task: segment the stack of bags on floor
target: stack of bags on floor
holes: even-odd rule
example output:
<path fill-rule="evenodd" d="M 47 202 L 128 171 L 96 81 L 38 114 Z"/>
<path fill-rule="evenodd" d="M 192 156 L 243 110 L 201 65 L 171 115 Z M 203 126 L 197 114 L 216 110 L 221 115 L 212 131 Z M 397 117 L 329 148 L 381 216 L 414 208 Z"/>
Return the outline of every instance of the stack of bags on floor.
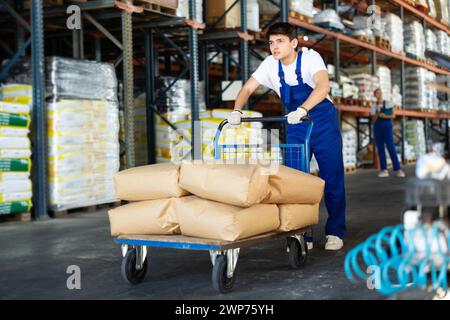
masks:
<path fill-rule="evenodd" d="M 0 88 L 0 215 L 5 214 L 14 214 L 27 212 L 31 209 L 32 187 L 30 178 L 31 160 L 31 147 L 29 135 L 30 117 L 31 87 L 24 85 L 7 85 Z"/>
<path fill-rule="evenodd" d="M 52 57 L 47 60 L 47 73 L 48 77 L 47 86 L 48 101 L 47 106 L 47 119 L 50 209 L 55 210 L 61 210 L 111 202 L 115 201 L 113 176 L 120 168 L 119 131 L 119 110 L 117 92 L 118 85 L 114 65 L 85 60 L 77 60 L 58 57 Z"/>
<path fill-rule="evenodd" d="M 109 211 L 109 216 L 112 236 L 131 235 L 165 235 L 182 234 L 186 236 L 231 241 L 242 239 L 269 232 L 294 230 L 318 223 L 319 205 L 324 190 L 324 181 L 317 177 L 283 166 L 270 169 L 259 164 L 232 164 L 220 162 L 183 161 L 181 165 L 170 163 L 142 166 L 119 172 L 115 175 L 116 195 L 121 200 L 135 201 Z"/>

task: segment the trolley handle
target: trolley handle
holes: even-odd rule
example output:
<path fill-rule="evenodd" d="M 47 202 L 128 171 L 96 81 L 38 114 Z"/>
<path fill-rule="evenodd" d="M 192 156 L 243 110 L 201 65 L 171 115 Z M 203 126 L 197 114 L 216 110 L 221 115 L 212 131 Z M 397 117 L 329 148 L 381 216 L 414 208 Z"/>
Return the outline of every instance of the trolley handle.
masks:
<path fill-rule="evenodd" d="M 285 116 L 280 116 L 276 117 L 242 117 L 241 119 L 241 123 L 244 122 L 287 122 L 287 117 Z M 218 147 L 219 138 L 224 126 L 228 124 L 228 120 L 224 119 L 220 124 L 218 127 L 214 140 L 214 148 Z M 307 131 L 307 135 L 305 138 L 306 142 L 309 142 L 309 138 L 313 123 L 312 118 L 307 115 L 301 118 L 302 122 L 304 120 L 309 122 L 309 127 Z"/>

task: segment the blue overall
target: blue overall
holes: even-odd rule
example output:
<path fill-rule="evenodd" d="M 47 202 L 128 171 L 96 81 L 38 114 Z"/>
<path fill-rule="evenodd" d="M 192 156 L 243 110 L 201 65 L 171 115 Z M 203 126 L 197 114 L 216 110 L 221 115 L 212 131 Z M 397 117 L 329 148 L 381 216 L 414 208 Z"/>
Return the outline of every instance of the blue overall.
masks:
<path fill-rule="evenodd" d="M 325 189 L 324 196 L 328 214 L 328 218 L 325 231 L 326 235 L 333 235 L 343 239 L 346 230 L 345 217 L 346 203 L 344 181 L 344 173 L 342 149 L 342 139 L 340 131 L 338 117 L 336 109 L 332 102 L 326 98 L 309 111 L 309 116 L 313 119 L 314 123 L 310 139 L 311 155 L 314 154 L 319 166 L 320 177 L 325 180 Z M 296 72 L 298 85 L 290 86 L 286 83 L 281 61 L 278 62 L 278 73 L 281 85 L 280 91 L 281 99 L 283 103 L 289 112 L 294 111 L 305 102 L 313 90 L 310 86 L 303 82 L 301 71 L 302 52 L 299 52 L 297 57 Z M 302 121 L 300 124 L 294 125 L 287 124 L 287 144 L 303 144 L 308 123 Z M 286 153 L 286 165 L 299 170 L 299 161 L 292 154 Z"/>
<path fill-rule="evenodd" d="M 387 170 L 385 147 L 385 143 L 386 145 L 393 165 L 394 171 L 400 170 L 400 164 L 397 155 L 393 138 L 393 127 L 391 119 L 386 119 L 378 118 L 374 125 L 374 132 L 376 144 L 377 149 L 379 157 L 381 170 Z"/>

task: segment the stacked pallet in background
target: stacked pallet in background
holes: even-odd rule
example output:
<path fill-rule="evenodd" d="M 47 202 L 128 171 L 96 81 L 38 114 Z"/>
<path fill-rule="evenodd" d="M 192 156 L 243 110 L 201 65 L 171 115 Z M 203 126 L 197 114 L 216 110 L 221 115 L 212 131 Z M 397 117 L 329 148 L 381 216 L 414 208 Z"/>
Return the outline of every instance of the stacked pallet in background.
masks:
<path fill-rule="evenodd" d="M 427 70 L 423 68 L 411 67 L 406 67 L 405 83 L 406 87 L 405 98 L 405 108 L 413 109 L 418 110 L 437 110 L 438 105 L 437 94 L 436 90 L 428 87 L 427 84 L 434 81 L 436 77 L 434 73 Z"/>
<path fill-rule="evenodd" d="M 176 15 L 180 17 L 184 17 L 189 18 L 189 0 L 178 0 L 178 7 L 176 11 Z M 203 23 L 203 1 L 205 0 L 195 0 L 195 4 L 196 16 L 195 18 L 197 22 L 202 23 Z"/>
<path fill-rule="evenodd" d="M 450 25 L 450 21 L 449 16 L 450 15 L 449 10 L 449 6 L 450 4 L 448 0 L 434 0 L 434 3 L 436 8 L 437 20 L 442 23 L 446 25 Z"/>
<path fill-rule="evenodd" d="M 426 43 L 425 48 L 427 50 L 434 51 L 438 51 L 437 42 L 437 33 L 433 32 L 434 31 L 430 29 L 426 29 L 425 34 L 425 39 Z"/>
<path fill-rule="evenodd" d="M 379 88 L 379 81 L 378 77 L 370 75 L 371 74 L 360 73 L 362 74 L 356 74 L 350 75 L 350 78 L 356 82 L 354 83 L 358 86 L 359 92 L 359 98 L 366 102 L 368 107 L 369 106 L 374 97 L 374 93 L 375 89 Z"/>
<path fill-rule="evenodd" d="M 422 120 L 407 120 L 405 127 L 405 158 L 408 160 L 415 160 L 419 158 L 423 154 L 426 152 L 426 145 L 424 128 L 424 124 Z"/>
<path fill-rule="evenodd" d="M 29 135 L 31 98 L 31 86 L 27 85 L 15 85 L 13 84 L 0 87 L 0 215 L 12 215 L 26 213 L 31 210 L 32 186 L 30 178 L 31 162 L 31 147 Z M 30 216 L 28 213 L 28 220 Z"/>
<path fill-rule="evenodd" d="M 355 117 L 344 116 L 342 119 L 342 129 L 341 129 L 343 144 L 343 156 L 344 166 L 346 170 L 350 170 L 356 168 L 357 160 L 357 140 L 356 121 Z"/>
<path fill-rule="evenodd" d="M 47 93 L 50 97 L 47 106 L 48 160 L 50 207 L 51 211 L 61 211 L 80 207 L 84 207 L 116 201 L 113 177 L 120 167 L 119 154 L 119 125 L 117 91 L 117 81 L 113 65 L 84 60 L 77 60 L 55 57 L 47 60 Z"/>
<path fill-rule="evenodd" d="M 305 17 L 312 18 L 313 16 L 313 0 L 288 0 L 288 8 L 293 14 L 297 13 Z M 258 0 L 260 14 L 268 16 L 273 15 L 278 13 L 279 11 L 280 0 L 269 1 L 265 0 Z M 278 6 L 274 5 L 275 2 Z"/>
<path fill-rule="evenodd" d="M 391 44 L 391 50 L 395 52 L 402 53 L 404 49 L 403 21 L 396 15 L 391 13 L 387 13 L 382 19 L 382 23 L 384 26 L 385 33 Z"/>
<path fill-rule="evenodd" d="M 422 24 L 417 21 L 410 22 L 412 23 L 405 24 L 404 29 L 405 52 L 410 54 L 417 58 L 425 59 L 425 45 L 426 45 L 423 27 Z"/>
<path fill-rule="evenodd" d="M 444 31 L 442 30 L 438 30 L 435 32 L 436 38 L 436 51 L 450 57 L 450 38 L 448 34 Z"/>
<path fill-rule="evenodd" d="M 235 0 L 207 0 L 207 25 L 214 25 L 219 18 L 223 15 L 223 13 L 235 3 Z M 222 29 L 232 29 L 241 27 L 240 8 L 240 2 L 237 2 L 229 12 L 225 16 L 216 26 L 217 28 Z M 259 8 L 257 0 L 247 0 L 247 26 L 249 30 L 256 31 L 260 31 L 259 20 Z"/>
<path fill-rule="evenodd" d="M 165 123 L 158 121 L 156 125 L 157 141 L 157 162 L 179 161 L 183 159 L 191 159 L 191 146 L 190 142 L 191 134 L 191 120 L 181 120 L 172 122 L 179 129 L 176 131 Z M 214 159 L 214 148 L 213 141 L 219 125 L 229 114 L 230 109 L 215 109 L 203 113 L 206 116 L 211 115 L 200 120 L 199 127 L 202 145 L 202 159 L 207 160 Z M 262 125 L 259 123 L 246 123 L 238 127 L 231 127 L 228 125 L 224 128 L 219 141 L 220 144 L 235 144 L 244 145 L 252 144 L 254 145 L 263 143 L 262 132 Z M 224 158 L 236 157 L 242 159 L 255 159 L 262 154 L 262 149 L 253 149 L 245 150 L 239 149 L 235 150 L 229 149 L 224 150 Z M 246 116 L 255 117 L 261 117 L 263 114 L 253 111 L 244 111 Z"/>
<path fill-rule="evenodd" d="M 377 74 L 379 81 L 379 88 L 381 89 L 383 96 L 384 99 L 388 101 L 392 101 L 392 89 L 391 72 L 389 68 L 385 66 L 378 65 L 377 68 Z"/>

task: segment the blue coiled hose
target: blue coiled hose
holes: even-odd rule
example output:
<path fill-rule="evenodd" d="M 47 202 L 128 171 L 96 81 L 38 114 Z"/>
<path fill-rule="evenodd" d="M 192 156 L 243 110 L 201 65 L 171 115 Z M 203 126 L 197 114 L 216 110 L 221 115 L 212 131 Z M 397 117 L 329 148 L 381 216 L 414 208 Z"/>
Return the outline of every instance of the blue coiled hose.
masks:
<path fill-rule="evenodd" d="M 450 233 L 447 227 L 440 222 L 430 225 L 419 224 L 411 229 L 407 229 L 402 225 L 385 227 L 379 232 L 369 237 L 366 241 L 352 249 L 346 256 L 344 267 L 347 278 L 355 283 L 358 279 L 366 281 L 372 276 L 365 271 L 368 267 L 375 266 L 379 267 L 379 286 L 375 288 L 382 294 L 389 295 L 411 288 L 418 287 L 423 289 L 430 285 L 433 290 L 440 288 L 447 290 L 448 286 L 447 274 L 450 263 Z M 420 242 L 421 246 L 417 247 Z"/>

